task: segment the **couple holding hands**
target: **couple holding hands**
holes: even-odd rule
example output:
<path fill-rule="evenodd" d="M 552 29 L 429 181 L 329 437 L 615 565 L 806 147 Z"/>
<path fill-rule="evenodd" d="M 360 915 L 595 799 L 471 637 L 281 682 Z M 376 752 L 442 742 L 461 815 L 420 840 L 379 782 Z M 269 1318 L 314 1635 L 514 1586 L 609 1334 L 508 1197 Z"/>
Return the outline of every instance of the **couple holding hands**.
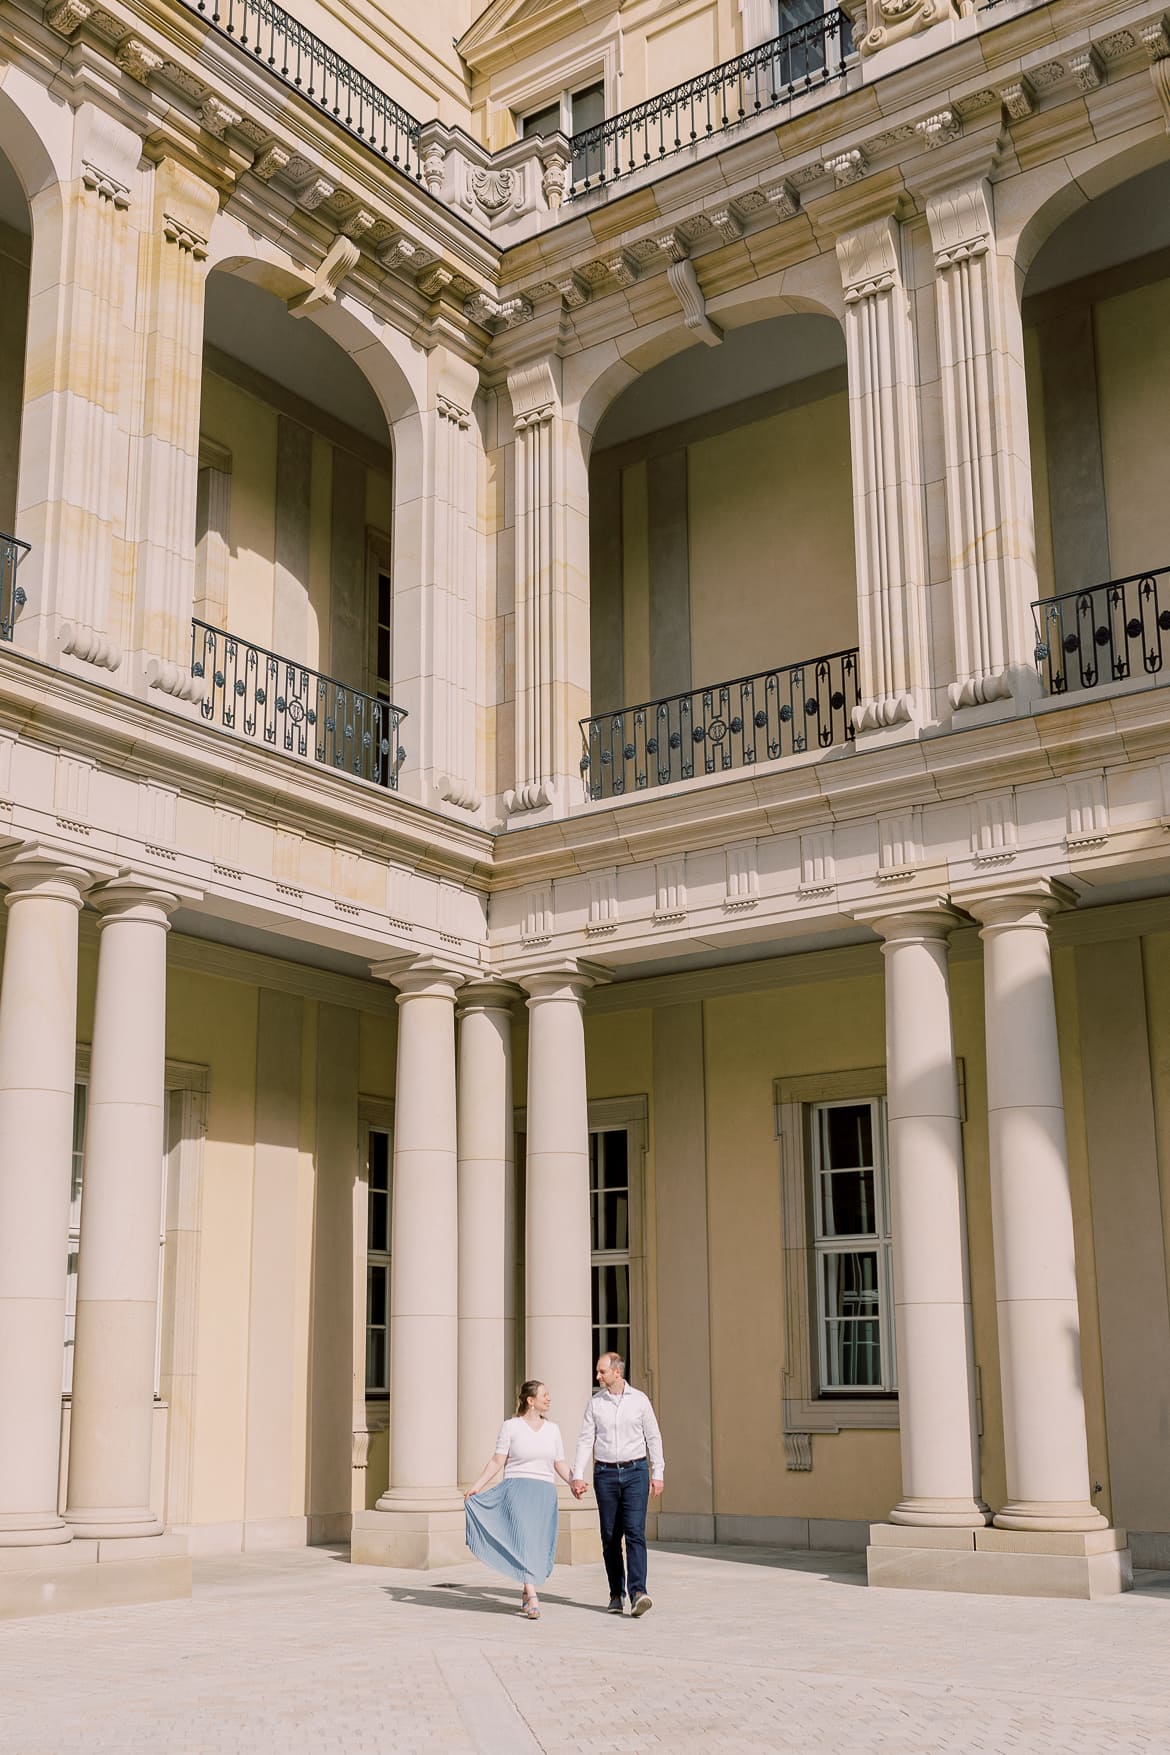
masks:
<path fill-rule="evenodd" d="M 597 1389 L 586 1408 L 571 1474 L 558 1427 L 546 1418 L 550 1402 L 549 1390 L 540 1380 L 529 1380 L 520 1387 L 516 1417 L 503 1422 L 494 1453 L 465 1497 L 467 1546 L 484 1563 L 523 1585 L 522 1613 L 535 1621 L 541 1612 L 536 1588 L 550 1575 L 555 1557 L 558 1517 L 555 1477 L 563 1479 L 579 1500 L 588 1490 L 583 1474 L 591 1453 L 594 1459 L 594 1483 L 610 1597 L 608 1613 L 622 1615 L 627 1594 L 635 1618 L 653 1607 L 646 1589 L 645 1519 L 649 1495 L 662 1494 L 664 1471 L 661 1435 L 649 1398 L 625 1382 L 623 1358 L 611 1351 L 600 1356 L 596 1368 Z M 503 1467 L 503 1481 L 484 1491 Z"/>

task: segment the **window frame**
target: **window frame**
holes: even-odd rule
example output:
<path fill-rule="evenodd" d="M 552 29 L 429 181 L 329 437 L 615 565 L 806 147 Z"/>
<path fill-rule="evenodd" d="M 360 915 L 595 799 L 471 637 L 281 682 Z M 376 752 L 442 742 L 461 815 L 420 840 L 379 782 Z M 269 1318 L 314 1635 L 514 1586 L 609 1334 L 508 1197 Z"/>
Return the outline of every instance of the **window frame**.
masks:
<path fill-rule="evenodd" d="M 892 1238 L 888 1178 L 888 1121 L 884 1096 L 853 1096 L 812 1101 L 805 1106 L 809 1147 L 810 1194 L 817 1309 L 817 1327 L 814 1345 L 818 1399 L 867 1398 L 895 1395 L 898 1388 L 892 1266 Z M 826 1329 L 829 1320 L 825 1264 L 831 1257 L 853 1253 L 874 1254 L 877 1259 L 877 1311 L 882 1382 L 872 1385 L 835 1384 L 831 1380 Z M 819 1117 L 831 1109 L 856 1108 L 864 1105 L 870 1109 L 873 1163 L 864 1167 L 872 1172 L 874 1191 L 874 1227 L 870 1231 L 827 1236 L 823 1233 L 821 1216 L 824 1178 L 842 1172 L 825 1166 L 821 1160 Z"/>
<path fill-rule="evenodd" d="M 811 1435 L 850 1429 L 897 1429 L 900 1423 L 897 1392 L 821 1391 L 819 1325 L 821 1312 L 818 1289 L 819 1270 L 813 1214 L 811 1111 L 818 1104 L 886 1098 L 885 1067 L 775 1079 L 774 1084 L 775 1131 L 779 1146 L 785 1352 L 782 1374 L 782 1415 L 788 1469 L 811 1468 Z"/>
<path fill-rule="evenodd" d="M 625 1251 L 594 1251 L 591 1246 L 591 1296 L 593 1268 L 606 1265 L 629 1264 L 629 1356 L 626 1361 L 626 1379 L 652 1396 L 653 1387 L 647 1319 L 646 1279 L 645 1168 L 648 1127 L 648 1102 L 645 1096 L 589 1101 L 586 1110 L 589 1135 L 624 1132 L 627 1138 L 628 1246 Z"/>
<path fill-rule="evenodd" d="M 390 1392 L 390 1280 L 393 1244 L 392 1217 L 393 1193 L 393 1140 L 392 1117 L 371 1115 L 365 1111 L 361 1117 L 361 1136 L 360 1181 L 365 1193 L 363 1239 L 364 1271 L 358 1281 L 363 1290 L 361 1301 L 361 1376 L 362 1392 L 367 1409 L 388 1411 Z M 370 1331 L 369 1271 L 372 1266 L 384 1267 L 386 1271 L 386 1313 L 385 1388 L 371 1388 L 369 1381 L 369 1339 Z M 385 1136 L 387 1144 L 387 1246 L 384 1250 L 372 1248 L 369 1241 L 370 1187 L 370 1141 L 375 1134 Z"/>
<path fill-rule="evenodd" d="M 604 109 L 607 119 L 621 110 L 620 29 L 616 27 L 585 44 L 546 53 L 538 59 L 528 58 L 517 67 L 504 70 L 493 78 L 488 107 L 489 136 L 502 145 L 512 138 L 522 140 L 523 119 L 558 102 L 564 103 L 564 97 L 598 82 L 604 86 Z M 562 123 L 567 118 L 562 106 Z"/>

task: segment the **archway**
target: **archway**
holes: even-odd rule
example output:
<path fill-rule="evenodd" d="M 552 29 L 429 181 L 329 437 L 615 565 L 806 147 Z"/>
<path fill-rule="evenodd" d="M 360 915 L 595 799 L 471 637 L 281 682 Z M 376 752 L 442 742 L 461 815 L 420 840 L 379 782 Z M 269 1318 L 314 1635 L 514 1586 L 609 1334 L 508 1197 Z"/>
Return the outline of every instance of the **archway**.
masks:
<path fill-rule="evenodd" d="M 596 796 L 735 767 L 844 740 L 854 696 L 842 682 L 839 655 L 856 647 L 857 622 L 848 405 L 843 331 L 834 316 L 806 311 L 762 318 L 748 306 L 717 348 L 692 347 L 663 360 L 620 391 L 596 425 L 590 464 L 590 586 L 592 706 L 589 785 Z"/>

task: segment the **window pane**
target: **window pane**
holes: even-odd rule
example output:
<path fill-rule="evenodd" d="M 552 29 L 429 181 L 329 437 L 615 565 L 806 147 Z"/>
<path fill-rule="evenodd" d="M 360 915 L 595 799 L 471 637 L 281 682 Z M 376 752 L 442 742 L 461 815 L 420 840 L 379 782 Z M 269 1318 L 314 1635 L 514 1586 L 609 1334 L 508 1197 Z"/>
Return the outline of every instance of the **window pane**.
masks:
<path fill-rule="evenodd" d="M 371 1190 L 375 1189 L 384 1191 L 389 1189 L 389 1135 L 383 1131 L 371 1130 L 369 1137 L 369 1185 Z"/>
<path fill-rule="evenodd" d="M 561 107 L 559 98 L 544 108 L 521 119 L 520 132 L 522 138 L 534 136 L 545 136 L 557 131 L 561 126 Z"/>
<path fill-rule="evenodd" d="M 822 1256 L 825 1316 L 830 1318 L 841 1317 L 847 1318 L 876 1317 L 879 1309 L 878 1295 L 878 1255 L 876 1251 L 835 1251 Z"/>
<path fill-rule="evenodd" d="M 372 1189 L 369 1196 L 368 1219 L 368 1247 L 371 1252 L 388 1253 L 390 1220 L 389 1196 L 385 1193 Z"/>
<path fill-rule="evenodd" d="M 871 1103 L 826 1105 L 818 1110 L 822 1169 L 869 1167 L 874 1164 L 872 1119 L 873 1113 Z"/>
<path fill-rule="evenodd" d="M 628 1136 L 625 1131 L 604 1133 L 598 1137 L 601 1150 L 599 1186 L 610 1189 L 628 1188 Z"/>
<path fill-rule="evenodd" d="M 388 1386 L 387 1363 L 387 1336 L 384 1330 L 368 1330 L 367 1335 L 366 1358 L 366 1388 L 368 1392 L 384 1391 Z"/>
<path fill-rule="evenodd" d="M 367 1271 L 367 1322 L 371 1327 L 386 1326 L 388 1313 L 387 1299 L 388 1283 L 388 1268 L 380 1264 L 369 1264 Z"/>
<path fill-rule="evenodd" d="M 593 1299 L 594 1321 L 601 1324 L 614 1322 L 627 1327 L 630 1319 L 629 1304 L 629 1264 L 606 1264 L 594 1266 L 593 1271 L 594 1288 Z"/>
<path fill-rule="evenodd" d="M 391 583 L 389 573 L 379 570 L 377 577 L 378 609 L 378 620 L 381 625 L 389 626 L 391 621 Z"/>
<path fill-rule="evenodd" d="M 629 1250 L 628 1196 L 624 1190 L 619 1192 L 608 1192 L 598 1196 L 597 1207 L 598 1222 L 597 1226 L 598 1236 L 593 1247 L 602 1250 Z"/>
<path fill-rule="evenodd" d="M 604 82 L 598 82 L 573 94 L 571 102 L 571 127 L 574 135 L 599 124 L 605 119 L 605 99 Z"/>
<path fill-rule="evenodd" d="M 615 1352 L 629 1365 L 630 1330 L 626 1325 L 594 1325 L 594 1359 L 606 1352 Z"/>
<path fill-rule="evenodd" d="M 825 1376 L 828 1386 L 844 1388 L 880 1388 L 882 1384 L 880 1325 L 877 1320 L 842 1320 L 830 1319 L 825 1322 Z"/>
<path fill-rule="evenodd" d="M 826 1237 L 874 1234 L 877 1230 L 874 1174 L 871 1169 L 827 1174 L 821 1176 L 821 1235 Z"/>
<path fill-rule="evenodd" d="M 379 679 L 390 679 L 390 632 L 388 628 L 380 627 L 377 636 L 377 672 Z"/>

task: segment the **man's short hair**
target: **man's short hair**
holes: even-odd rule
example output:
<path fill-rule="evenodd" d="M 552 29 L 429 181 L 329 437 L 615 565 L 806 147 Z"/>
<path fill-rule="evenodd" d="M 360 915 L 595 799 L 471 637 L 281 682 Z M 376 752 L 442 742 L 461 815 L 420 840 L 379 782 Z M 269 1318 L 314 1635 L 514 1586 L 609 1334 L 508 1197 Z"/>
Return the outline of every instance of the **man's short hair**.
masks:
<path fill-rule="evenodd" d="M 601 1355 L 601 1359 L 608 1361 L 612 1367 L 617 1369 L 622 1372 L 623 1376 L 625 1371 L 625 1361 L 621 1355 L 614 1351 L 609 1351 Z"/>

